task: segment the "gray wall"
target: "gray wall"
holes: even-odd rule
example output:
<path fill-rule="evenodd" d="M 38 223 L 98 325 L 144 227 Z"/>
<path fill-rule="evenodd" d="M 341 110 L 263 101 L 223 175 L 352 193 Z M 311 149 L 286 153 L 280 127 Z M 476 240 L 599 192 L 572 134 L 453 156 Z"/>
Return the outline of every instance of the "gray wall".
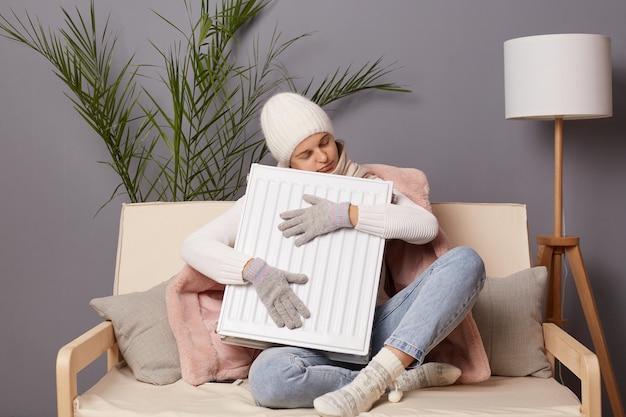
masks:
<path fill-rule="evenodd" d="M 552 123 L 504 120 L 502 44 L 507 39 L 526 35 L 566 32 L 601 33 L 613 38 L 614 116 L 604 120 L 565 122 L 564 191 L 566 233 L 581 236 L 581 244 L 621 391 L 626 396 L 626 363 L 622 351 L 626 342 L 626 280 L 624 275 L 626 180 L 625 154 L 626 2 L 611 0 L 472 0 L 393 0 L 389 1 L 277 0 L 254 27 L 268 36 L 277 23 L 287 37 L 306 31 L 318 31 L 283 58 L 294 73 L 305 77 L 324 74 L 338 66 L 363 63 L 383 55 L 388 62 L 397 61 L 401 68 L 390 77 L 414 90 L 410 95 L 369 94 L 335 105 L 332 110 L 337 136 L 346 139 L 353 160 L 419 167 L 430 176 L 433 201 L 520 202 L 528 204 L 530 235 L 552 234 L 552 191 L 553 156 Z M 109 205 L 94 219 L 94 215 L 118 181 L 107 167 L 96 162 L 107 158 L 107 151 L 73 109 L 47 62 L 28 49 L 0 38 L 0 234 L 1 238 L 0 343 L 0 416 L 49 416 L 55 413 L 54 364 L 58 348 L 100 320 L 87 304 L 91 298 L 111 294 L 120 199 Z M 182 1 L 98 0 L 96 4 L 102 18 L 110 9 L 114 24 L 122 29 L 119 45 L 130 53 L 137 51 L 140 62 L 157 61 L 146 39 L 168 46 L 170 35 L 149 8 L 178 20 L 185 17 Z M 87 0 L 2 0 L 0 14 L 28 11 L 55 26 L 61 19 L 60 8 L 87 7 Z M 567 330 L 591 347 L 590 339 L 571 276 L 566 280 L 565 307 Z M 94 371 L 81 377 L 81 385 L 94 381 Z M 604 416 L 611 415 L 609 403 L 604 401 Z"/>

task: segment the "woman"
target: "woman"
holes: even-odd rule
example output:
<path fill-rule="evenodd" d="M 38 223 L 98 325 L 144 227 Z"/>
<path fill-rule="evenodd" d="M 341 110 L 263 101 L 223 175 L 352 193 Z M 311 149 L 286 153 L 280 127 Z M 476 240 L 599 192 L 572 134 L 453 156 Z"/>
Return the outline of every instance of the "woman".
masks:
<path fill-rule="evenodd" d="M 394 204 L 356 206 L 346 202 L 336 203 L 313 196 L 304 196 L 310 207 L 281 213 L 284 222 L 278 226 L 286 238 L 294 238 L 294 245 L 303 245 L 319 236 L 341 228 L 351 228 L 387 239 L 403 241 L 420 249 L 420 257 L 424 264 L 406 287 L 396 292 L 388 284 L 395 281 L 393 256 L 387 253 L 372 331 L 371 345 L 373 356 L 365 367 L 328 360 L 323 353 L 299 347 L 278 347 L 265 349 L 252 364 L 249 376 L 251 391 L 259 405 L 275 408 L 315 407 L 321 416 L 355 416 L 369 409 L 391 387 L 409 390 L 421 387 L 454 383 L 461 374 L 457 367 L 440 363 L 424 363 L 425 356 L 458 326 L 468 314 L 484 283 L 485 275 L 482 259 L 472 250 L 465 247 L 454 248 L 437 258 L 430 244 L 439 234 L 438 222 L 433 214 L 399 191 L 394 190 Z M 183 259 L 197 270 L 224 284 L 252 284 L 276 325 L 297 328 L 310 316 L 309 310 L 290 288 L 290 284 L 306 284 L 307 276 L 277 269 L 259 259 L 232 250 L 243 206 L 241 198 L 233 208 L 186 239 L 181 252 Z M 281 167 L 359 177 L 376 178 L 365 168 L 349 160 L 343 143 L 335 141 L 332 124 L 324 111 L 311 101 L 295 93 L 281 93 L 269 98 L 262 111 L 261 124 L 268 148 Z"/>

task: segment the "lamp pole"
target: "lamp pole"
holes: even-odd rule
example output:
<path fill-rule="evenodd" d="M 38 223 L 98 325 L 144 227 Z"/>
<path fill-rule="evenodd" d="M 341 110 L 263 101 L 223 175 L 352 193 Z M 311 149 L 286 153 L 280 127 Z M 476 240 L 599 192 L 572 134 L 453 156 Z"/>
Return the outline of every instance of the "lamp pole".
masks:
<path fill-rule="evenodd" d="M 563 230 L 562 224 L 563 206 L 562 178 L 563 170 L 563 118 L 558 116 L 555 120 L 554 137 L 555 137 L 554 150 L 555 154 L 554 175 L 554 237 L 561 237 Z"/>

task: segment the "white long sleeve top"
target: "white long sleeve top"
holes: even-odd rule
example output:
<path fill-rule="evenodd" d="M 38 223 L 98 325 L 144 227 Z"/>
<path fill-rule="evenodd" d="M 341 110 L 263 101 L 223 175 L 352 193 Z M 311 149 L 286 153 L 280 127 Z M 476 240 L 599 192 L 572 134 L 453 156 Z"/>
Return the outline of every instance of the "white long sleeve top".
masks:
<path fill-rule="evenodd" d="M 237 201 L 231 208 L 187 237 L 183 243 L 180 254 L 183 260 L 196 270 L 222 284 L 245 284 L 242 277 L 243 269 L 252 256 L 237 251 L 233 249 L 245 201 L 245 196 Z M 394 204 L 368 205 L 358 205 L 358 222 L 355 228 L 360 231 L 386 239 L 400 239 L 413 244 L 424 244 L 433 240 L 438 235 L 438 221 L 434 215 L 399 192 L 395 191 L 396 200 Z"/>

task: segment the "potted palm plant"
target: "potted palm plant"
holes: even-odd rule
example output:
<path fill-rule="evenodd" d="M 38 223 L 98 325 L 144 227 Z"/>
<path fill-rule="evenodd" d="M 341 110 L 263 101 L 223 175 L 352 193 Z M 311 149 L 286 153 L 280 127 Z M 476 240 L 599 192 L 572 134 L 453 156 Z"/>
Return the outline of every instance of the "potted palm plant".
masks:
<path fill-rule="evenodd" d="M 126 195 L 130 202 L 191 200 L 200 199 L 227 200 L 238 196 L 244 185 L 250 163 L 259 161 L 268 153 L 256 121 L 264 99 L 275 90 L 288 88 L 306 95 L 322 106 L 352 94 L 372 89 L 400 92 L 409 91 L 396 84 L 380 81 L 395 68 L 378 59 L 357 67 L 339 68 L 316 84 L 313 78 L 298 90 L 294 78 L 280 60 L 282 54 L 310 34 L 306 33 L 284 40 L 280 32 L 275 30 L 266 49 L 261 49 L 258 35 L 247 54 L 236 53 L 234 46 L 241 31 L 254 25 L 254 19 L 272 0 L 221 0 L 220 5 L 211 5 L 209 0 L 198 2 L 181 0 L 189 16 L 190 28 L 182 29 L 157 12 L 163 23 L 181 35 L 181 39 L 165 49 L 151 42 L 162 60 L 158 79 L 167 99 L 142 85 L 148 64 L 136 64 L 134 57 L 120 58 L 115 47 L 119 35 L 111 29 L 109 17 L 102 22 L 97 16 L 93 0 L 88 15 L 76 8 L 73 14 L 62 8 L 64 27 L 53 29 L 44 27 L 40 20 L 27 13 L 21 19 L 14 11 L 9 17 L 0 15 L 0 35 L 31 48 L 46 58 L 67 89 L 66 94 L 77 111 L 105 143 L 110 157 L 105 161 L 119 176 L 120 182 L 103 206 L 120 195 Z"/>

